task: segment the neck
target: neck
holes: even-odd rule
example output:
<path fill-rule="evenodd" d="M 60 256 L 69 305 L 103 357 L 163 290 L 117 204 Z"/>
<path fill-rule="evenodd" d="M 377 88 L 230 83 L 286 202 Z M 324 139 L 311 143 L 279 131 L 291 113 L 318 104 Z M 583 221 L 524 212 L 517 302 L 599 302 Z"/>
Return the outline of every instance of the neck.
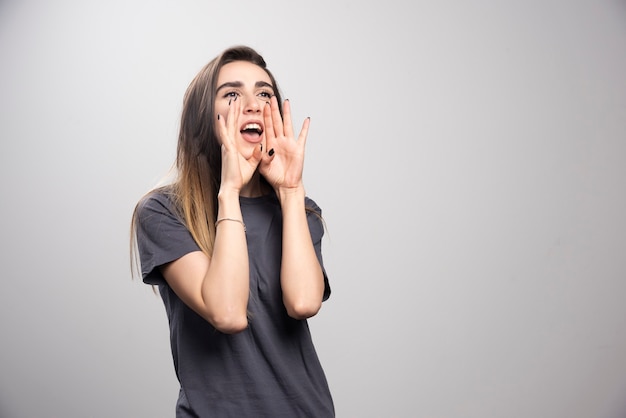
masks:
<path fill-rule="evenodd" d="M 267 187 L 265 183 L 261 181 L 261 177 L 257 170 L 254 174 L 248 183 L 242 188 L 240 192 L 240 196 L 245 197 L 257 197 L 261 196 L 267 192 L 266 187 Z"/>

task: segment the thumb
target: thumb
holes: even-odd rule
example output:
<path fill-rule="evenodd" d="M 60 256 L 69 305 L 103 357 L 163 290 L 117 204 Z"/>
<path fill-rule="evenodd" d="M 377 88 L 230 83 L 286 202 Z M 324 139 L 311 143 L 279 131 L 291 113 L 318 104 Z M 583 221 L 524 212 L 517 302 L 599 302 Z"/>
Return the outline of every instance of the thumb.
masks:
<path fill-rule="evenodd" d="M 252 154 L 251 159 L 251 161 L 255 163 L 257 165 L 261 162 L 263 155 L 262 150 L 263 146 L 261 143 L 260 146 L 255 147 Z"/>

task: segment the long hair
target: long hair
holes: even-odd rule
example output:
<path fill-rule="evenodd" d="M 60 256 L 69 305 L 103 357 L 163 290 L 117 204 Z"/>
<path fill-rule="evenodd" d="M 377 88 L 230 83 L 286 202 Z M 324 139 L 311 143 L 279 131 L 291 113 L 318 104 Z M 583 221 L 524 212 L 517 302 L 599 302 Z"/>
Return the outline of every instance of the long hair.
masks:
<path fill-rule="evenodd" d="M 215 118 L 214 111 L 215 93 L 219 72 L 224 65 L 236 61 L 246 61 L 257 65 L 265 70 L 271 80 L 278 103 L 282 103 L 276 81 L 267 67 L 264 58 L 250 47 L 238 46 L 227 49 L 206 65 L 193 80 L 187 90 L 184 98 L 176 162 L 178 178 L 174 185 L 174 196 L 184 222 L 201 249 L 210 257 L 215 237 L 215 224 L 217 213 L 217 196 L 221 181 L 221 151 L 214 122 Z"/>
<path fill-rule="evenodd" d="M 221 151 L 215 124 L 214 106 L 218 75 L 223 66 L 234 61 L 247 61 L 260 67 L 269 75 L 278 103 L 282 103 L 279 88 L 273 75 L 267 68 L 264 58 L 252 48 L 245 46 L 235 46 L 225 50 L 202 68 L 189 85 L 184 96 L 175 164 L 176 177 L 172 184 L 165 188 L 172 198 L 183 222 L 200 248 L 207 256 L 211 258 L 215 236 L 215 223 L 218 209 L 217 196 L 221 182 Z M 136 267 L 136 256 L 135 233 L 137 208 L 141 202 L 134 209 L 131 225 L 131 262 Z"/>

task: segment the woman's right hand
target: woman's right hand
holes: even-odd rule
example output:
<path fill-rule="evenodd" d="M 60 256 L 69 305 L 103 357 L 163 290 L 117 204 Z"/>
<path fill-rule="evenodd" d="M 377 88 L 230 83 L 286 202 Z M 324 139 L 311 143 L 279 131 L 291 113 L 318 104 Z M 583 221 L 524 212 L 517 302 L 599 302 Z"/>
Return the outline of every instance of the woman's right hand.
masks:
<path fill-rule="evenodd" d="M 255 149 L 247 160 L 239 151 L 237 147 L 236 137 L 239 133 L 239 129 L 237 125 L 237 116 L 241 111 L 241 101 L 236 98 L 231 101 L 227 115 L 217 115 L 217 129 L 219 138 L 221 142 L 222 163 L 221 182 L 220 190 L 227 189 L 239 193 L 243 186 L 249 182 L 257 168 L 262 158 L 261 144 Z"/>

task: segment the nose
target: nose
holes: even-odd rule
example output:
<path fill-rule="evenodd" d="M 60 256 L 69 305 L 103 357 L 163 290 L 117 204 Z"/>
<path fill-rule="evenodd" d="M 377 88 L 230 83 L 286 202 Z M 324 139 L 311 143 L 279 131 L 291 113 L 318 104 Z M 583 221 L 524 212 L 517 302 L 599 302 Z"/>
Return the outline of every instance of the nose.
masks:
<path fill-rule="evenodd" d="M 244 107 L 244 113 L 257 113 L 261 112 L 262 109 L 261 104 L 259 98 L 253 95 L 254 96 L 247 96 L 243 99 L 245 100 Z"/>

